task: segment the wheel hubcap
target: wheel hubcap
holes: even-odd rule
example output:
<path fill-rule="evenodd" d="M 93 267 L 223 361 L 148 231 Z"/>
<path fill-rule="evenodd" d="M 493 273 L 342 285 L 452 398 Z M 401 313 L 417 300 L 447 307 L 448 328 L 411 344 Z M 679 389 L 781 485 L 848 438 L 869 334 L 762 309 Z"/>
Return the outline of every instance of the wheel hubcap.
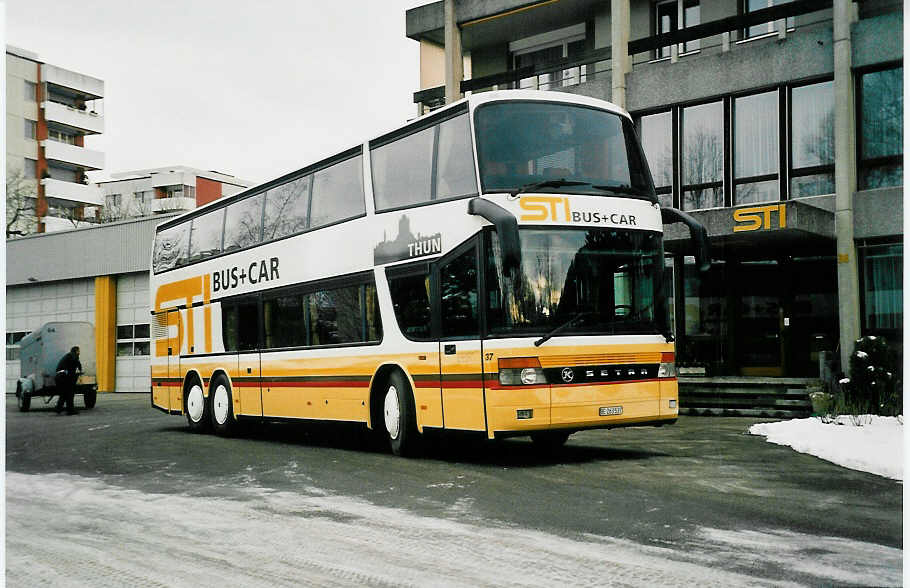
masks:
<path fill-rule="evenodd" d="M 197 385 L 192 386 L 187 395 L 187 414 L 192 422 L 197 423 L 201 421 L 204 411 L 204 395 L 201 387 L 197 383 Z"/>
<path fill-rule="evenodd" d="M 396 386 L 390 386 L 385 397 L 384 406 L 384 417 L 385 425 L 391 439 L 397 439 L 400 429 L 400 410 Z"/>
<path fill-rule="evenodd" d="M 222 383 L 216 387 L 213 398 L 213 413 L 216 421 L 219 425 L 223 425 L 227 420 L 229 409 L 229 394 L 227 389 Z"/>

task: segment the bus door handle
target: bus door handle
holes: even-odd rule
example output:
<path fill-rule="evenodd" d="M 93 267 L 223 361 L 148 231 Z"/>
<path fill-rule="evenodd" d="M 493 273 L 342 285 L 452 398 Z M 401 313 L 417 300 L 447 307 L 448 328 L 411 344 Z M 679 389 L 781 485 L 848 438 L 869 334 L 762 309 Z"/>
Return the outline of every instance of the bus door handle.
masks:
<path fill-rule="evenodd" d="M 448 344 L 444 345 L 444 354 L 449 355 L 454 355 L 456 352 L 456 345 L 454 344 Z"/>

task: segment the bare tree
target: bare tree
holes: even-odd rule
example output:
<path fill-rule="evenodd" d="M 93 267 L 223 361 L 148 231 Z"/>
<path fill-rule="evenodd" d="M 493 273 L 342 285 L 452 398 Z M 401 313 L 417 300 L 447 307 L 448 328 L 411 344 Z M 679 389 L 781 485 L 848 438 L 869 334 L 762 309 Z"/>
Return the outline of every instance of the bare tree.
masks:
<path fill-rule="evenodd" d="M 35 181 L 26 177 L 21 169 L 8 169 L 6 180 L 6 237 L 25 235 L 37 231 L 37 218 L 35 212 L 37 193 L 37 187 Z"/>

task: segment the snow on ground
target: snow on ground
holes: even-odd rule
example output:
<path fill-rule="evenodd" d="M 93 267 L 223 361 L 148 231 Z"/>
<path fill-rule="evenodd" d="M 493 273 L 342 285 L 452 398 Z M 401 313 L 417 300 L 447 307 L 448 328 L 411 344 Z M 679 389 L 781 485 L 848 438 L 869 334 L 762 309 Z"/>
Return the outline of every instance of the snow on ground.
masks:
<path fill-rule="evenodd" d="M 280 492 L 258 487 L 238 487 L 234 498 L 145 493 L 108 484 L 100 480 L 62 474 L 32 475 L 8 472 L 6 476 L 6 582 L 8 587 L 55 586 L 269 586 L 563 586 L 567 585 L 682 586 L 829 585 L 833 584 L 900 585 L 902 550 L 848 539 L 804 535 L 782 530 L 723 530 L 703 528 L 685 542 L 664 546 L 642 545 L 627 540 L 589 535 L 567 537 L 490 521 L 478 523 L 423 516 L 309 488 L 300 493 Z"/>
<path fill-rule="evenodd" d="M 903 418 L 862 415 L 858 417 L 838 416 L 835 422 L 825 423 L 818 417 L 752 425 L 749 430 L 750 434 L 766 436 L 769 442 L 792 447 L 796 451 L 813 455 L 841 466 L 903 481 L 904 447 Z"/>

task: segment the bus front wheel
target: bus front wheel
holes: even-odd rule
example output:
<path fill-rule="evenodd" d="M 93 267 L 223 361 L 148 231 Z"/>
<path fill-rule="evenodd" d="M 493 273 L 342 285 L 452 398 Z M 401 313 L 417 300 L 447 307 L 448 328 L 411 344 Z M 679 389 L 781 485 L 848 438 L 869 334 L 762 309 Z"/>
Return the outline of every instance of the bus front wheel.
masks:
<path fill-rule="evenodd" d="M 405 377 L 398 371 L 391 373 L 384 389 L 383 406 L 383 420 L 392 451 L 397 456 L 409 456 L 414 454 L 418 446 L 419 436 L 416 425 L 416 414 L 414 402 L 410 387 Z"/>
<path fill-rule="evenodd" d="M 215 433 L 222 436 L 231 436 L 237 431 L 237 424 L 234 416 L 231 390 L 230 385 L 223 376 L 218 376 L 213 380 L 210 395 L 211 408 L 210 406 L 211 420 Z"/>

